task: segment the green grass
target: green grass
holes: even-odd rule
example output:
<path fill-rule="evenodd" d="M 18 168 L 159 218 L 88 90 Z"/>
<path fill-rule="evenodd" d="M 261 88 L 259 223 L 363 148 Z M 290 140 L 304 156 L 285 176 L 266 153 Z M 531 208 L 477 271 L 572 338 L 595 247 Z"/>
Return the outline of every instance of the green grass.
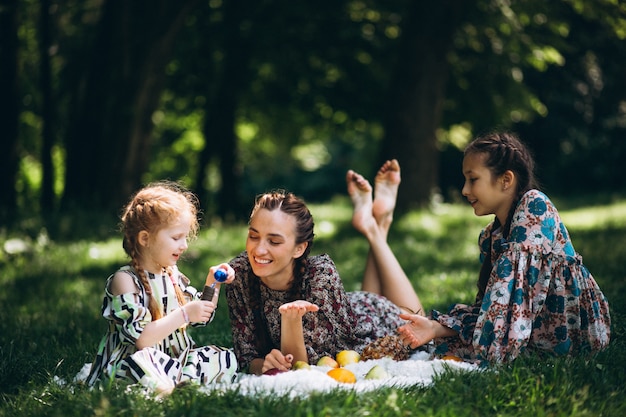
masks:
<path fill-rule="evenodd" d="M 161 401 L 152 400 L 118 385 L 92 390 L 79 385 L 58 385 L 54 380 L 70 381 L 85 362 L 91 362 L 105 325 L 99 314 L 105 277 L 126 261 L 116 234 L 96 240 L 49 241 L 44 234 L 13 235 L 14 241 L 0 240 L 5 249 L 0 255 L 0 416 L 205 416 L 209 415 L 312 416 L 618 416 L 626 415 L 624 376 L 626 369 L 626 304 L 622 299 L 626 282 L 622 260 L 626 258 L 626 202 L 619 200 L 601 205 L 562 204 L 569 209 L 560 211 L 570 231 L 575 246 L 611 302 L 613 321 L 613 333 L 610 347 L 592 358 L 545 359 L 529 358 L 481 373 L 462 374 L 446 373 L 437 377 L 434 384 L 428 388 L 384 389 L 368 394 L 337 392 L 293 400 L 283 397 L 255 399 L 232 393 L 202 393 L 192 387 L 180 389 Z M 489 219 L 475 217 L 467 206 L 441 205 L 433 209 L 413 212 L 397 220 L 390 236 L 390 243 L 420 294 L 426 308 L 444 309 L 453 302 L 472 302 L 478 265 L 477 234 Z M 350 208 L 347 200 L 339 199 L 328 204 L 313 205 L 317 238 L 312 253 L 326 252 L 332 255 L 348 289 L 358 289 L 368 245 L 350 226 Z M 244 249 L 245 225 L 215 225 L 203 230 L 179 266 L 200 286 L 209 266 L 229 259 Z M 200 343 L 232 345 L 226 307 L 223 299 L 216 320 L 207 330 L 194 329 L 194 338 Z"/>

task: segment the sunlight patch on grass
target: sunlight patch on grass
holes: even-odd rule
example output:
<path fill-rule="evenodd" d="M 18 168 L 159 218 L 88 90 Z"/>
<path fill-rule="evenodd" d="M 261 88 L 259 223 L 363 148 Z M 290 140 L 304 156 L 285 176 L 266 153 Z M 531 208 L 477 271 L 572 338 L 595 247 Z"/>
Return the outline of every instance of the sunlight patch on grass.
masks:
<path fill-rule="evenodd" d="M 329 203 L 311 203 L 307 204 L 314 218 L 321 218 L 333 221 L 346 221 L 351 219 L 353 210 L 351 201 L 348 196 L 334 196 Z"/>
<path fill-rule="evenodd" d="M 626 225 L 626 202 L 621 202 L 608 205 L 588 207 L 560 212 L 561 217 L 568 229 L 587 230 L 602 228 L 609 226 L 622 226 Z"/>
<path fill-rule="evenodd" d="M 435 215 L 422 211 L 412 212 L 403 217 L 397 224 L 397 227 L 407 232 L 416 231 L 424 231 L 427 235 L 432 237 L 439 236 L 444 232 L 444 227 Z"/>
<path fill-rule="evenodd" d="M 487 216 L 477 217 L 463 205 L 455 204 L 439 204 L 429 210 L 424 210 L 412 211 L 401 218 L 396 224 L 397 228 L 406 232 L 425 232 L 425 235 L 433 238 L 444 236 L 452 229 L 458 229 L 459 223 L 465 226 L 464 230 L 468 233 L 479 233 L 482 227 L 486 226 L 489 222 L 493 220 L 492 216 Z"/>
<path fill-rule="evenodd" d="M 89 297 L 93 296 L 94 291 L 101 291 L 102 285 L 103 287 L 104 279 L 102 283 L 103 284 L 94 282 L 94 280 L 89 280 L 81 278 L 76 278 L 73 280 L 65 282 L 63 287 L 64 289 L 63 293 L 68 297 L 75 300 L 83 300 Z"/>
<path fill-rule="evenodd" d="M 117 238 L 102 242 L 93 242 L 89 244 L 88 251 L 88 258 L 95 261 L 104 262 L 108 263 L 109 262 L 125 258 L 126 256 L 122 246 L 121 238 Z"/>
<path fill-rule="evenodd" d="M 316 225 L 315 230 L 315 236 L 322 238 L 329 238 L 336 234 L 337 228 L 334 222 L 323 220 Z"/>
<path fill-rule="evenodd" d="M 447 309 L 451 304 L 458 303 L 472 304 L 476 295 L 476 276 L 474 273 L 465 271 L 456 271 L 452 273 L 441 272 L 421 277 L 418 285 L 420 290 L 418 294 L 427 312 L 433 309 Z"/>

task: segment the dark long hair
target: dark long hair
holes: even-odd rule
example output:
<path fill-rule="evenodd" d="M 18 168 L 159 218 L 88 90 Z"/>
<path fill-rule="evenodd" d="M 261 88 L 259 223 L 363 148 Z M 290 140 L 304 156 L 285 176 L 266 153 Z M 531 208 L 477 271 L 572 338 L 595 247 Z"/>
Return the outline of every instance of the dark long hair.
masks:
<path fill-rule="evenodd" d="M 486 167 L 490 170 L 493 181 L 509 170 L 515 174 L 517 181 L 514 199 L 504 225 L 500 225 L 499 220 L 495 217 L 493 228 L 502 227 L 504 238 L 508 237 L 513 214 L 522 196 L 529 190 L 538 187 L 534 172 L 534 160 L 529 150 L 516 135 L 510 132 L 492 132 L 475 138 L 464 150 L 464 156 L 479 154 L 487 156 L 484 161 Z M 478 298 L 482 300 L 486 287 L 492 268 L 491 251 L 489 250 L 483 260 L 478 282 Z"/>
<path fill-rule="evenodd" d="M 294 260 L 293 278 L 287 291 L 288 300 L 292 301 L 303 298 L 305 294 L 301 294 L 302 284 L 313 242 L 314 234 L 314 223 L 312 215 L 303 200 L 291 193 L 283 190 L 278 190 L 263 194 L 257 197 L 250 216 L 250 221 L 260 209 L 265 209 L 270 211 L 279 210 L 293 217 L 296 221 L 296 228 L 295 232 L 296 244 L 308 243 L 301 256 Z M 272 345 L 266 323 L 264 319 L 260 285 L 260 280 L 250 268 L 248 279 L 249 284 L 249 297 L 254 315 L 254 322 L 257 333 L 257 350 L 264 355 L 272 349 Z"/>

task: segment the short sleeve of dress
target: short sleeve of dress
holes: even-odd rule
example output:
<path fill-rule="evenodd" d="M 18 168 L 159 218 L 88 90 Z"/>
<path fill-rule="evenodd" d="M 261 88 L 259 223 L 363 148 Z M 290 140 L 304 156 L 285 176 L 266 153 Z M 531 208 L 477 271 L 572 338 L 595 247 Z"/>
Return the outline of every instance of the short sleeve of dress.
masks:
<path fill-rule="evenodd" d="M 137 277 L 127 269 L 120 270 L 129 274 L 133 279 L 137 287 L 137 292 L 114 295 L 110 292 L 110 285 L 114 275 L 109 276 L 105 289 L 105 295 L 102 310 L 102 315 L 111 325 L 115 326 L 116 330 L 119 335 L 121 344 L 130 344 L 134 345 L 141 334 L 145 325 L 151 322 L 152 318 L 148 308 L 148 301 L 145 292 L 139 289 L 144 287 L 140 285 Z"/>

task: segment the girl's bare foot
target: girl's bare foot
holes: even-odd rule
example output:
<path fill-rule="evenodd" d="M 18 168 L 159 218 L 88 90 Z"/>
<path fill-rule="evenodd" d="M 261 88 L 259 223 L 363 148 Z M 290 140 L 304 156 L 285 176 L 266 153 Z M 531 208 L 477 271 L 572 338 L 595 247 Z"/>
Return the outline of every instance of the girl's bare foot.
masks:
<path fill-rule="evenodd" d="M 362 233 L 366 232 L 368 228 L 372 226 L 373 222 L 375 226 L 375 220 L 372 214 L 372 208 L 373 204 L 372 197 L 372 188 L 368 181 L 359 174 L 349 169 L 346 176 L 347 190 L 353 204 L 353 212 L 352 223 L 355 228 Z"/>
<path fill-rule="evenodd" d="M 400 168 L 398 161 L 394 159 L 385 162 L 378 171 L 375 178 L 375 192 L 372 209 L 372 213 L 378 224 L 385 223 L 390 224 L 392 219 L 397 197 L 398 188 L 401 181 Z"/>

